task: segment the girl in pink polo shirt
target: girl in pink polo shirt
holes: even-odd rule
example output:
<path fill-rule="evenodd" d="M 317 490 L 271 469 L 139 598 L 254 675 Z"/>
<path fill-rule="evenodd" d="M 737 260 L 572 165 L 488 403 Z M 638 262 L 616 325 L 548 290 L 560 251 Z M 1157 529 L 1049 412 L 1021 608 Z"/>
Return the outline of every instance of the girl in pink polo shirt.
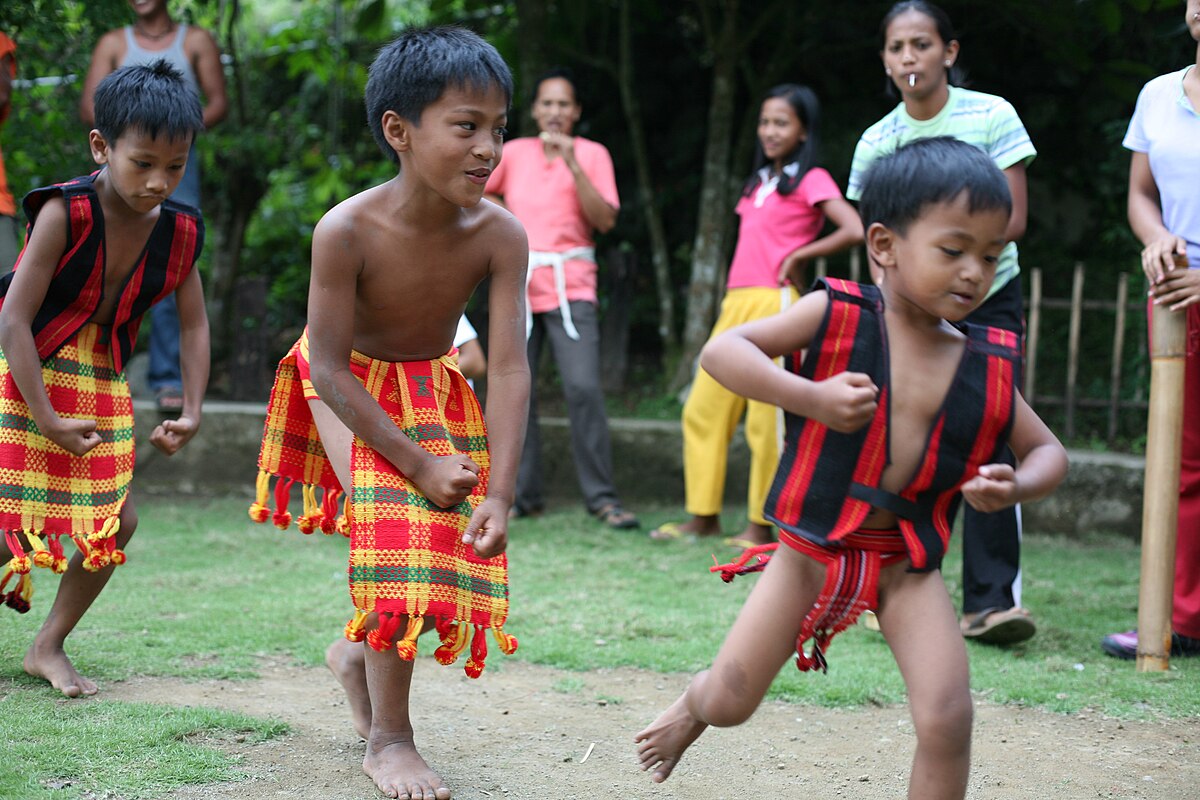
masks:
<path fill-rule="evenodd" d="M 863 230 L 860 219 L 828 172 L 816 165 L 819 103 L 810 88 L 790 83 L 771 88 L 762 102 L 754 167 L 735 210 L 740 218 L 739 236 L 728 276 L 727 292 L 710 338 L 737 325 L 779 313 L 798 297 L 797 289 L 805 285 L 804 269 L 809 259 L 832 254 L 863 242 Z M 772 541 L 772 532 L 761 512 L 778 462 L 782 423 L 779 410 L 769 404 L 744 399 L 720 385 L 702 369 L 698 369 L 683 412 L 685 485 L 687 522 L 663 524 L 650 533 L 651 538 L 665 540 L 719 534 L 729 443 L 744 412 L 746 417 L 745 433 L 752 455 L 747 501 L 749 521 L 745 529 L 728 543 L 744 547 Z M 827 218 L 834 226 L 828 235 L 820 236 Z"/>

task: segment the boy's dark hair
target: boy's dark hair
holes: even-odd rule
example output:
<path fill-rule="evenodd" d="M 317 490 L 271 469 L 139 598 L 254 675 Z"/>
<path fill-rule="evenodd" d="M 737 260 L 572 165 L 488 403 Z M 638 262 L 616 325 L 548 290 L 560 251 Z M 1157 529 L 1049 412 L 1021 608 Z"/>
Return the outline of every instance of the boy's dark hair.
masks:
<path fill-rule="evenodd" d="M 943 136 L 916 140 L 875 161 L 867 172 L 859 209 L 865 228 L 877 222 L 902 235 L 907 233 L 908 226 L 917 220 L 928 205 L 953 202 L 963 192 L 967 192 L 969 213 L 1002 210 L 1011 215 L 1012 202 L 1008 183 L 1003 173 L 986 153 L 972 145 L 950 137 Z"/>
<path fill-rule="evenodd" d="M 763 102 L 772 98 L 779 98 L 787 101 L 805 128 L 806 138 L 797 144 L 796 148 L 783 158 L 785 173 L 781 175 L 776 190 L 780 195 L 789 195 L 813 167 L 817 166 L 817 155 L 819 143 L 820 107 L 815 93 L 807 86 L 788 83 L 773 87 L 763 96 Z M 761 143 L 756 141 L 753 169 L 743 188 L 743 196 L 750 196 L 759 183 L 759 170 L 768 163 Z M 788 166 L 795 164 L 794 174 L 789 174 Z"/>
<path fill-rule="evenodd" d="M 439 26 L 408 30 L 382 48 L 369 69 L 365 97 L 369 127 L 379 146 L 396 164 L 400 160 L 383 135 L 381 115 L 390 110 L 419 126 L 424 109 L 438 100 L 450 86 L 483 90 L 498 87 L 505 93 L 506 103 L 511 103 L 513 84 L 509 68 L 495 48 L 475 33 L 457 26 Z"/>
<path fill-rule="evenodd" d="M 202 106 L 196 92 L 187 85 L 181 72 L 163 58 L 147 64 L 121 67 L 108 75 L 97 86 L 94 97 L 95 127 L 110 145 L 115 142 L 129 129 L 140 130 L 155 140 L 162 133 L 169 139 L 183 139 L 204 130 Z"/>
<path fill-rule="evenodd" d="M 881 49 L 887 47 L 887 31 L 891 23 L 902 14 L 913 11 L 928 17 L 933 21 L 939 36 L 945 45 L 958 38 L 950 18 L 946 12 L 938 6 L 926 0 L 901 0 L 894 4 L 883 18 L 879 28 L 879 37 Z M 950 85 L 963 87 L 966 83 L 966 71 L 956 62 L 948 71 L 947 80 Z M 885 93 L 892 98 L 898 97 L 898 92 L 889 76 L 885 85 Z"/>
<path fill-rule="evenodd" d="M 582 106 L 578 84 L 574 73 L 571 69 L 561 66 L 556 66 L 539 75 L 532 85 L 532 91 L 530 95 L 530 106 L 536 102 L 541 85 L 548 80 L 557 79 L 565 80 L 571 87 L 576 105 Z"/>

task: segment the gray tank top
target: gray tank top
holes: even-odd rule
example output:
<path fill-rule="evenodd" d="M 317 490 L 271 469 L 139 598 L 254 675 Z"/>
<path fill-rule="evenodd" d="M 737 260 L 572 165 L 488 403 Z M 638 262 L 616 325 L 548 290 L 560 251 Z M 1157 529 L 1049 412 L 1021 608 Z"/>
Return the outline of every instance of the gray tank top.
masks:
<path fill-rule="evenodd" d="M 186 84 L 199 96 L 198 82 L 193 69 L 184 51 L 183 45 L 187 31 L 187 24 L 180 23 L 175 37 L 168 48 L 161 50 L 148 50 L 141 47 L 136 43 L 132 26 L 125 26 L 126 53 L 121 66 L 147 64 L 163 58 L 182 72 Z M 196 151 L 196 142 L 193 141 L 189 154 L 188 165 L 181 181 L 171 197 L 177 201 L 198 208 L 200 203 L 200 166 Z"/>
<path fill-rule="evenodd" d="M 185 53 L 183 46 L 187 31 L 187 24 L 180 23 L 175 37 L 167 48 L 162 50 L 148 50 L 137 44 L 132 26 L 125 26 L 126 53 L 121 66 L 147 64 L 162 58 L 182 72 L 185 80 L 192 90 L 199 94 L 198 82 L 192 66 Z"/>

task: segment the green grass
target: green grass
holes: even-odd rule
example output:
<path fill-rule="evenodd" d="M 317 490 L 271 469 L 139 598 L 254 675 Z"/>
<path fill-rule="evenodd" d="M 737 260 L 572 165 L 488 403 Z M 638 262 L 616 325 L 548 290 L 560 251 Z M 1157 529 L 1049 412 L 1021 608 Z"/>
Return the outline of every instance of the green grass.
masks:
<path fill-rule="evenodd" d="M 59 694 L 47 688 L 9 691 L 0 700 L 0 740 L 5 742 L 5 756 L 0 762 L 0 797 L 36 800 L 77 796 L 81 792 L 108 791 L 128 800 L 161 796 L 180 786 L 238 778 L 235 761 L 207 743 L 236 735 L 254 742 L 286 732 L 286 726 L 236 714 L 200 708 L 165 708 L 157 705 L 99 701 L 63 702 Z"/>
<path fill-rule="evenodd" d="M 144 501 L 131 555 L 68 644 L 80 671 L 102 683 L 145 675 L 236 680 L 251 678 L 264 658 L 309 666 L 321 664 L 324 648 L 341 630 L 350 613 L 345 576 L 346 540 L 341 537 L 303 536 L 248 522 L 245 498 L 214 501 Z M 709 664 L 755 579 L 743 577 L 727 585 L 708 572 L 714 550 L 725 560 L 735 553 L 716 542 L 651 542 L 643 533 L 605 530 L 581 511 L 559 510 L 535 520 L 520 520 L 510 530 L 512 615 L 507 629 L 521 639 L 517 659 L 574 671 L 623 666 L 678 673 L 700 670 Z M 203 710 L 133 705 L 103 700 L 67 701 L 21 671 L 20 661 L 51 600 L 57 579 L 38 570 L 34 611 L 22 616 L 0 609 L 0 740 L 21 747 L 0 766 L 0 797 L 73 798 L 84 792 L 110 791 L 121 797 L 151 797 L 182 783 L 203 783 L 236 778 L 236 765 L 204 743 L 237 732 L 272 737 L 284 729 L 277 723 Z M 1128 541 L 1105 537 L 1082 542 L 1027 535 L 1024 548 L 1025 602 L 1036 614 L 1040 633 L 1029 643 L 1006 649 L 970 644 L 973 689 L 986 700 L 1070 712 L 1087 708 L 1122 719 L 1189 717 L 1200 714 L 1200 659 L 1174 659 L 1168 673 L 1138 674 L 1131 663 L 1105 657 L 1097 647 L 1101 635 L 1135 624 L 1139 550 Z M 833 707 L 902 703 L 904 685 L 880 635 L 857 626 L 834 640 L 829 675 L 802 674 L 787 665 L 771 690 L 774 697 Z M 960 552 L 955 544 L 945 563 L 950 592 L 957 592 Z M 565 676 L 548 689 L 565 694 L 584 692 L 584 680 Z M 646 526 L 672 518 L 676 512 L 646 512 Z M 622 703 L 619 685 L 602 696 L 606 703 Z M 738 530 L 741 516 L 730 509 L 725 529 Z M 505 659 L 493 651 L 488 668 L 503 669 Z M 89 741 L 85 762 L 77 742 Z"/>

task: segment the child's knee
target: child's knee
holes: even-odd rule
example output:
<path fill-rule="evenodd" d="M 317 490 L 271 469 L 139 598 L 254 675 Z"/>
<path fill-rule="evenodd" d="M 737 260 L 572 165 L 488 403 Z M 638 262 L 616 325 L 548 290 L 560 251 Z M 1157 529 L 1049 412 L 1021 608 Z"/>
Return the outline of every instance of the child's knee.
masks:
<path fill-rule="evenodd" d="M 914 727 L 919 741 L 924 745 L 948 749 L 969 749 L 970 738 L 973 724 L 973 705 L 969 691 L 957 692 L 943 698 L 937 703 L 926 709 L 914 709 L 913 716 Z"/>
<path fill-rule="evenodd" d="M 746 694 L 729 691 L 728 687 L 722 690 L 716 688 L 712 672 L 708 671 L 698 674 L 689 688 L 688 704 L 694 716 L 706 724 L 716 727 L 733 727 L 744 723 L 753 715 L 761 699 Z"/>

